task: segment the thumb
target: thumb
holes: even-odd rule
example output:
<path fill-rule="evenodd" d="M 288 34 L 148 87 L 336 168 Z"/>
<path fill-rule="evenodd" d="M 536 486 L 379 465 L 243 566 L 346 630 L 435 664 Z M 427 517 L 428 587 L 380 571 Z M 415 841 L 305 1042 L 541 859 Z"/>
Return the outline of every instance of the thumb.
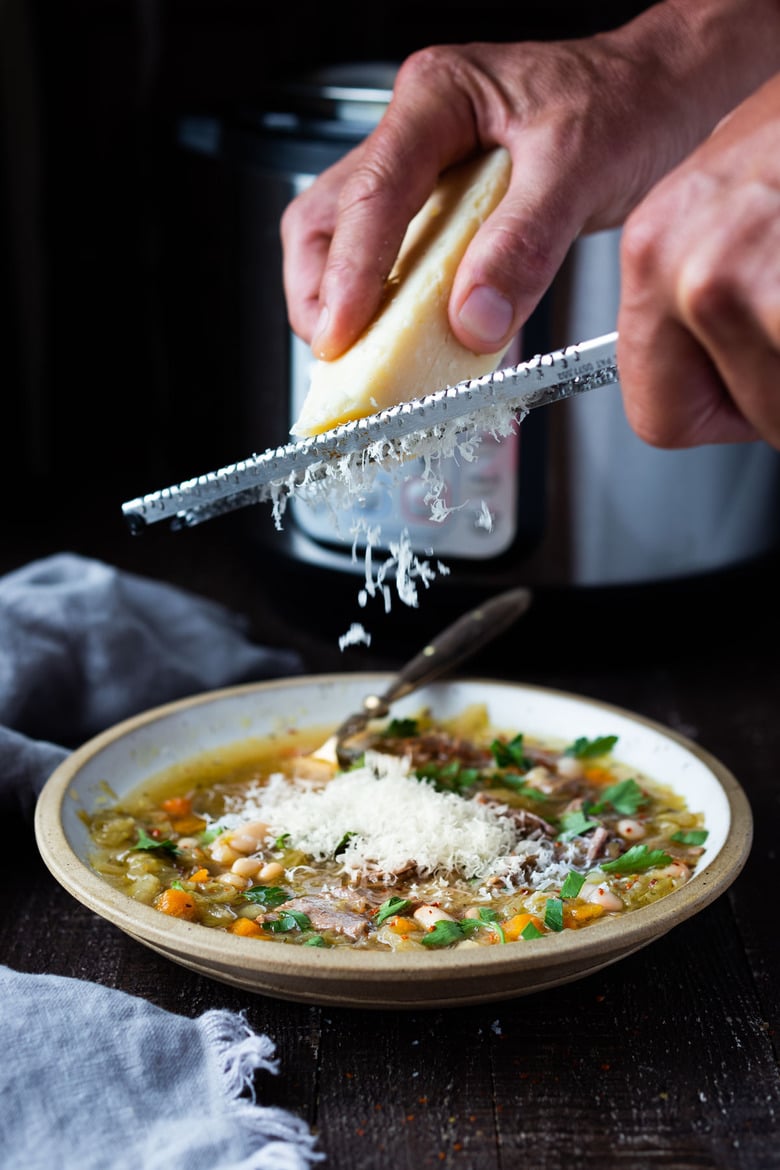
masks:
<path fill-rule="evenodd" d="M 518 165 L 517 156 L 513 151 L 513 170 L 509 188 L 500 203 L 474 236 L 458 267 L 449 304 L 449 321 L 454 334 L 463 345 L 478 353 L 494 352 L 507 345 L 538 304 L 583 226 L 584 215 L 580 211 L 579 200 L 571 200 L 571 182 L 560 175 L 560 167 Z M 529 158 L 529 152 L 524 146 L 523 155 Z"/>

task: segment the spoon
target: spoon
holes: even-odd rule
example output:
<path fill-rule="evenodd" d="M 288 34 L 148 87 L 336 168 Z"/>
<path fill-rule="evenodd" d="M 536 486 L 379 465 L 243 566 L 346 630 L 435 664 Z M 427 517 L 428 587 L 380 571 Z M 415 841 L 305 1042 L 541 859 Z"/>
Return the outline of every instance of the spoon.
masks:
<path fill-rule="evenodd" d="M 434 638 L 402 668 L 382 694 L 366 696 L 362 710 L 350 715 L 322 745 L 309 754 L 308 758 L 347 767 L 363 752 L 359 749 L 347 747 L 347 742 L 363 731 L 371 720 L 388 714 L 392 703 L 437 678 L 478 651 L 516 621 L 531 606 L 532 592 L 526 588 L 517 588 L 499 594 L 463 615 Z"/>

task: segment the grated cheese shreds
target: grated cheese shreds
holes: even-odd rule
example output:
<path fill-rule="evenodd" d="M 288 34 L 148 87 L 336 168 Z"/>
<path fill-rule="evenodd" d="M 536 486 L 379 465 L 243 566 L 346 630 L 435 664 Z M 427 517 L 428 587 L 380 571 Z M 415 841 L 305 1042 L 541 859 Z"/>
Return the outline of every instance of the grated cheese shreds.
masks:
<path fill-rule="evenodd" d="M 370 646 L 371 642 L 371 636 L 360 623 L 354 622 L 350 626 L 349 630 L 339 638 L 339 647 L 342 652 L 348 646 L 360 643 Z"/>
<path fill-rule="evenodd" d="M 293 845 L 320 861 L 331 857 L 347 835 L 353 833 L 340 857 L 345 874 L 369 869 L 392 875 L 414 861 L 421 875 L 440 873 L 478 876 L 511 850 L 517 837 L 511 820 L 498 814 L 491 806 L 469 801 L 453 793 L 442 792 L 411 774 L 407 760 L 367 751 L 364 766 L 338 775 L 323 786 L 291 781 L 280 775 L 271 776 L 266 784 L 255 784 L 238 807 L 227 811 L 241 814 L 225 823 L 259 819 L 268 823 L 272 837 L 287 832 Z"/>
<path fill-rule="evenodd" d="M 269 485 L 275 526 L 280 530 L 288 500 L 292 495 L 311 504 L 325 505 L 331 512 L 335 534 L 342 533 L 343 516 L 364 500 L 375 485 L 379 470 L 387 474 L 391 485 L 420 474 L 425 485 L 424 502 L 429 509 L 432 522 L 443 523 L 454 509 L 447 506 L 443 497 L 447 481 L 441 465 L 451 459 L 472 463 L 478 458 L 480 445 L 485 435 L 499 441 L 515 433 L 524 415 L 509 403 L 492 405 L 401 438 L 370 442 L 365 449 L 328 460 L 322 460 L 308 467 L 299 482 L 295 475 Z M 353 558 L 359 536 L 365 535 L 366 584 L 359 594 L 360 606 L 365 606 L 369 597 L 382 597 L 387 613 L 391 607 L 392 590 L 387 580 L 392 576 L 397 596 L 407 606 L 418 606 L 417 580 L 428 586 L 438 574 L 450 572 L 440 561 L 436 568 L 414 555 L 407 531 L 392 545 L 383 563 L 375 571 L 373 554 L 381 539 L 381 527 L 358 521 L 352 524 Z M 486 527 L 493 524 L 483 505 L 481 524 Z"/>

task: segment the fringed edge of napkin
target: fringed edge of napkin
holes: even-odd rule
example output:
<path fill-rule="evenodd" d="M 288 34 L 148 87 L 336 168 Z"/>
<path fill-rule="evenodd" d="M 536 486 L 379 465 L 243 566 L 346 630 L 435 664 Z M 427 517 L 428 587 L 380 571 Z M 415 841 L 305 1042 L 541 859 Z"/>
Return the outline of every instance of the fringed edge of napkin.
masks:
<path fill-rule="evenodd" d="M 254 1155 L 240 1164 L 248 1170 L 306 1170 L 313 1163 L 323 1160 L 325 1155 L 314 1149 L 316 1138 L 303 1120 L 280 1108 L 257 1105 L 254 1075 L 261 1070 L 276 1074 L 279 1069 L 274 1043 L 268 1036 L 255 1033 L 247 1023 L 242 1012 L 238 1014 L 225 1010 L 211 1010 L 203 1014 L 199 1021 L 223 1082 L 226 1097 L 236 1120 L 253 1139 L 263 1143 Z"/>

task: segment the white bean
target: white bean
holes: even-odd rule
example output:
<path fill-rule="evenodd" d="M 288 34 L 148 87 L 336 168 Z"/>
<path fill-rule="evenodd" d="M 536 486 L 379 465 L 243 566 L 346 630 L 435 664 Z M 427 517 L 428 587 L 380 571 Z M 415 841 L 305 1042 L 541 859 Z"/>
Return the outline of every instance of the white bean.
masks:
<path fill-rule="evenodd" d="M 258 874 L 263 867 L 264 863 L 260 860 L 254 858 L 244 857 L 236 860 L 231 867 L 231 872 L 245 878 L 253 878 Z"/>
<path fill-rule="evenodd" d="M 258 847 L 258 841 L 254 836 L 243 831 L 239 830 L 231 835 L 226 843 L 228 847 L 242 854 L 250 854 L 255 852 Z"/>
<path fill-rule="evenodd" d="M 232 886 L 238 889 L 245 889 L 247 886 L 247 879 L 231 872 L 229 872 L 218 875 L 217 880 L 223 884 Z"/>
<path fill-rule="evenodd" d="M 646 827 L 636 820 L 631 818 L 623 818 L 617 822 L 616 828 L 619 835 L 625 839 L 630 840 L 640 840 L 646 836 Z"/>
<path fill-rule="evenodd" d="M 226 842 L 218 840 L 211 846 L 211 857 L 220 864 L 231 865 L 242 855 L 234 849 Z"/>
<path fill-rule="evenodd" d="M 690 868 L 682 861 L 676 860 L 666 866 L 658 869 L 654 871 L 654 876 L 659 877 L 670 877 L 676 880 L 683 882 L 687 881 L 691 874 Z"/>
<path fill-rule="evenodd" d="M 523 779 L 526 784 L 541 791 L 549 791 L 552 774 L 548 768 L 542 765 L 536 765 L 523 775 Z"/>
<path fill-rule="evenodd" d="M 413 916 L 422 926 L 427 927 L 433 926 L 437 921 L 454 921 L 454 917 L 437 906 L 427 904 L 419 907 L 415 910 Z"/>
<path fill-rule="evenodd" d="M 602 906 L 605 910 L 618 911 L 623 909 L 624 905 L 619 896 L 603 885 L 598 885 L 588 897 L 586 901 Z M 582 889 L 579 896 L 582 897 Z"/>
<path fill-rule="evenodd" d="M 258 843 L 262 843 L 269 836 L 269 827 L 265 822 L 259 821 L 252 821 L 240 825 L 238 830 L 242 835 L 245 834 L 255 839 Z"/>
<path fill-rule="evenodd" d="M 559 775 L 572 780 L 578 780 L 583 778 L 585 771 L 582 761 L 572 756 L 563 755 L 557 762 L 556 768 Z"/>
<path fill-rule="evenodd" d="M 257 880 L 261 883 L 266 884 L 280 879 L 285 874 L 284 866 L 277 862 L 270 862 L 263 865 L 257 874 Z"/>

